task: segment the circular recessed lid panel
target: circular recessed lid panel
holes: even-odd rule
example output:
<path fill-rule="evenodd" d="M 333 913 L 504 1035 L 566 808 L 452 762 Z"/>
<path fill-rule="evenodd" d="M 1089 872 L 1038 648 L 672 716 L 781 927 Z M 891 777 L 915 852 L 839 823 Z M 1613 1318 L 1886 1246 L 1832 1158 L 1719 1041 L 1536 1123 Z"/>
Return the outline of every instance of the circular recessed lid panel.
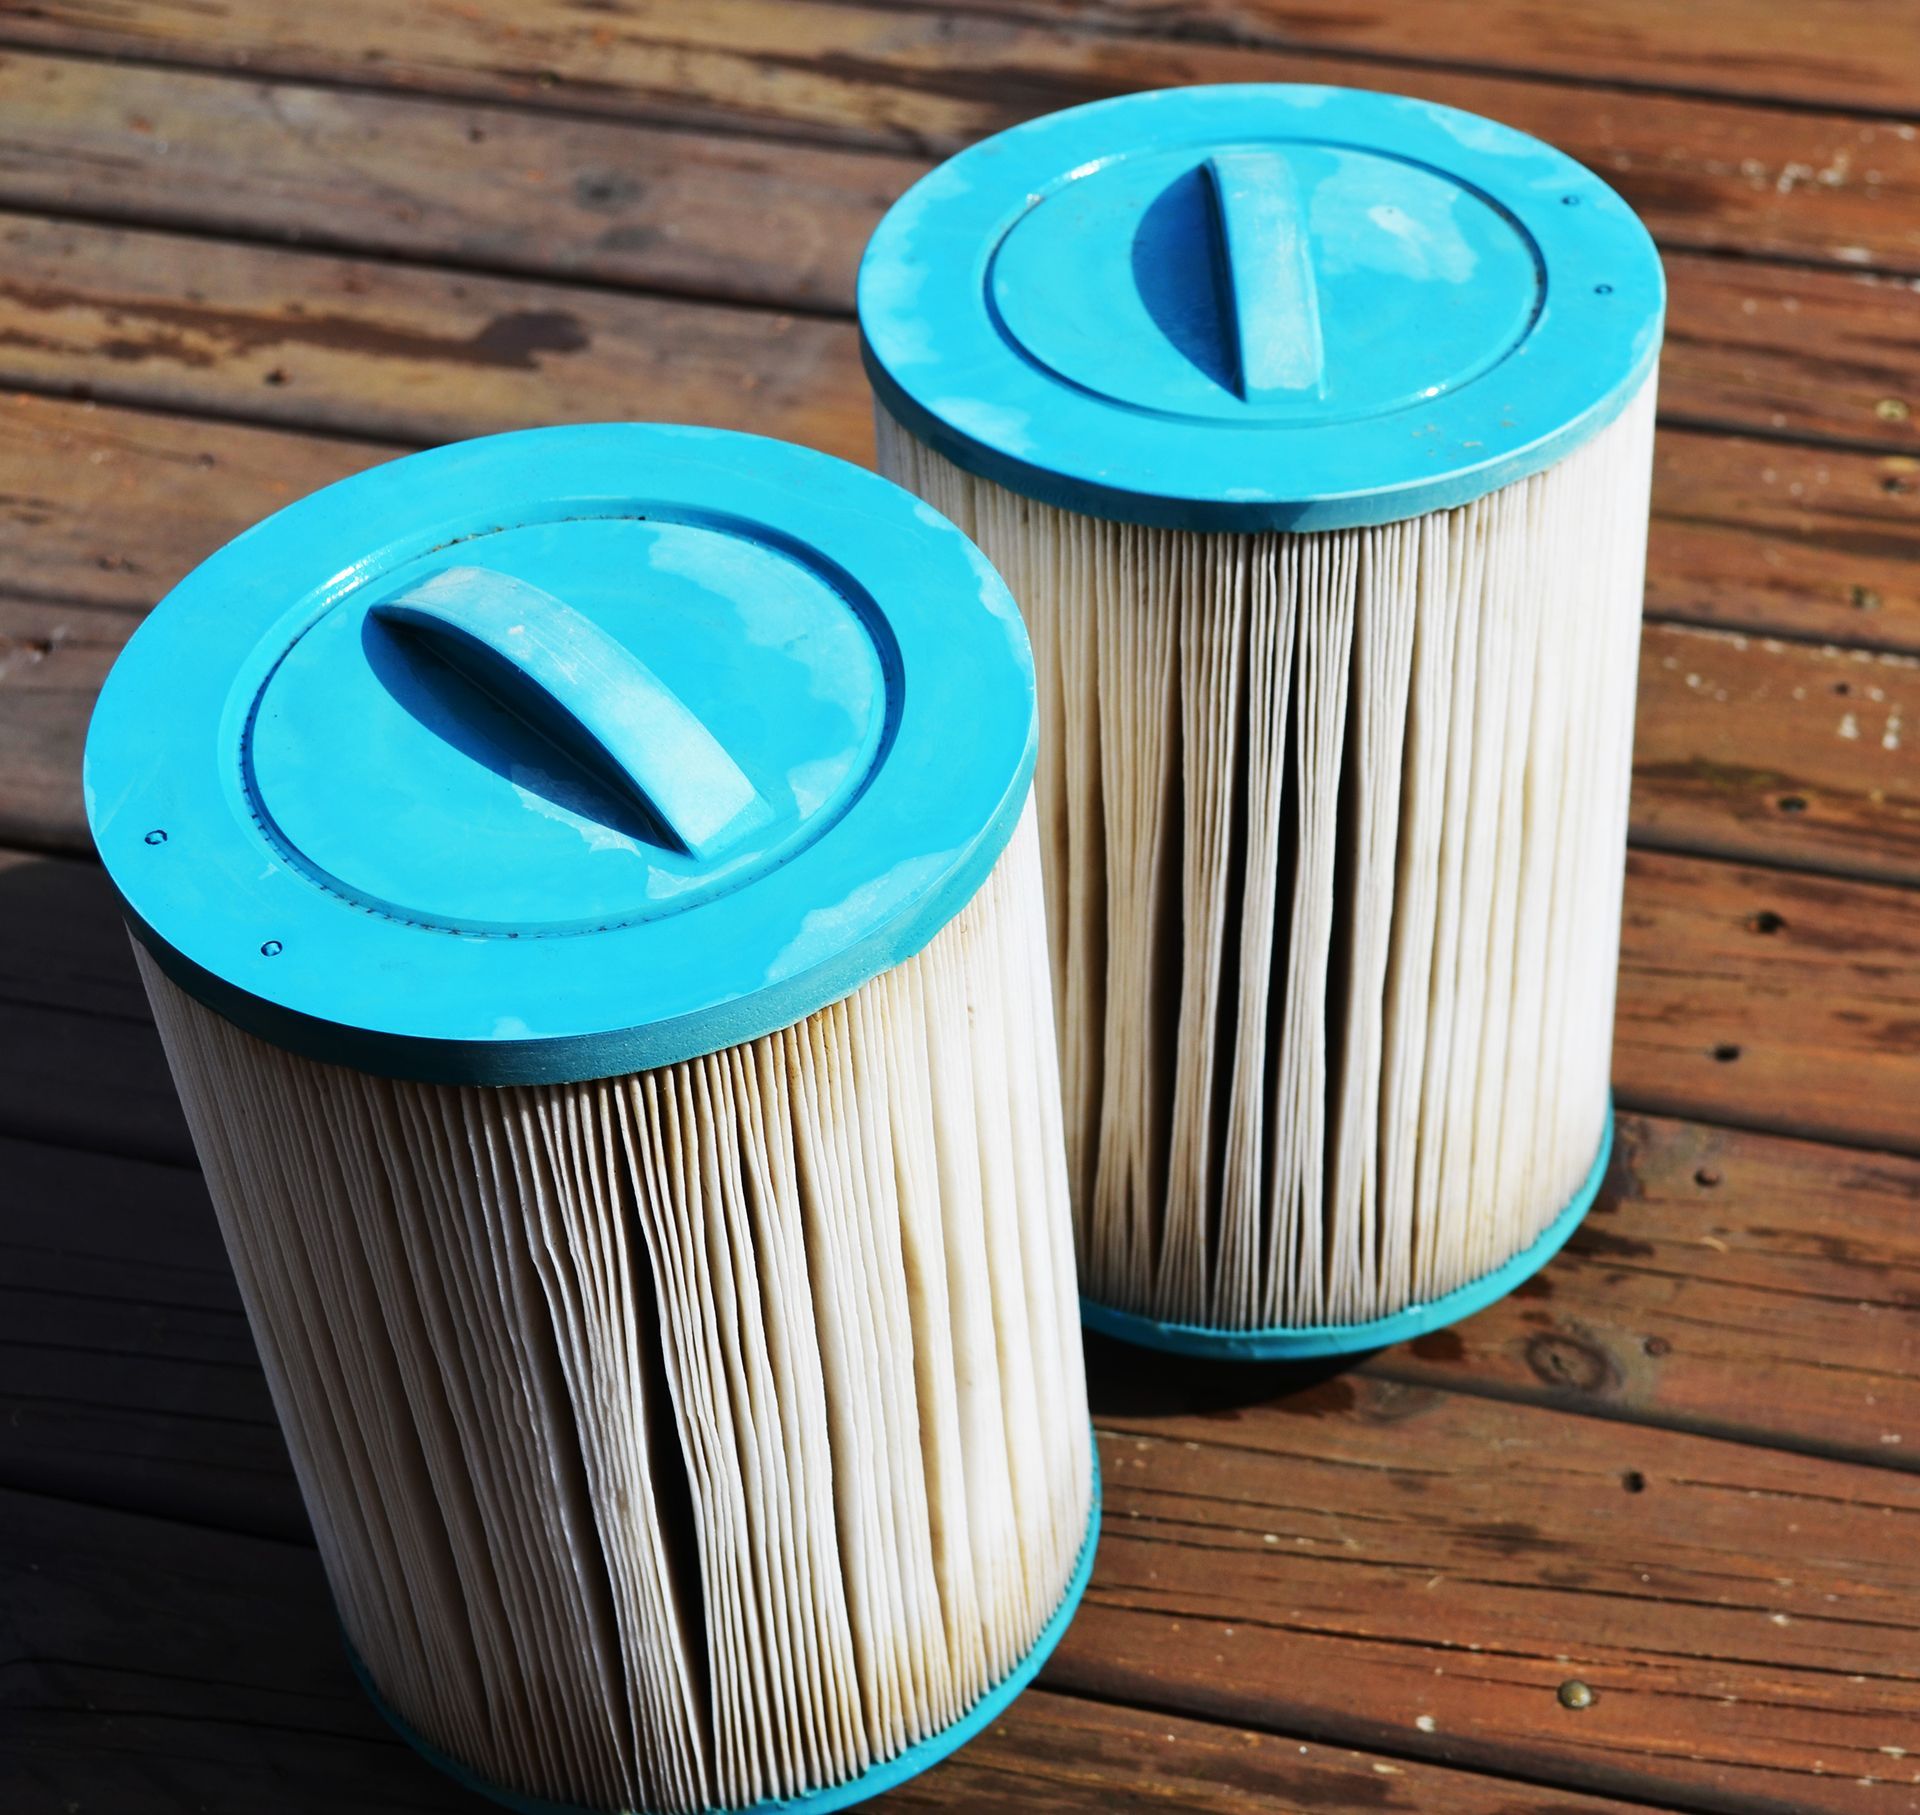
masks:
<path fill-rule="evenodd" d="M 1050 503 L 1123 520 L 1199 529 L 1328 528 L 1391 520 L 1459 503 L 1543 468 L 1613 419 L 1649 372 L 1659 344 L 1665 293 L 1658 257 L 1641 223 L 1610 188 L 1553 147 L 1477 116 L 1406 98 L 1321 87 L 1242 86 L 1159 91 L 1091 105 L 1030 122 L 972 147 L 923 178 L 882 220 L 861 266 L 859 300 L 866 365 L 883 403 L 902 423 L 963 467 Z"/>
<path fill-rule="evenodd" d="M 1008 839 L 1026 795 L 1035 740 L 1031 659 L 1012 599 L 975 548 L 947 521 L 885 481 L 819 454 L 723 431 L 610 424 L 497 436 L 406 459 L 330 487 L 274 516 L 193 572 L 137 633 L 109 676 L 88 739 L 86 785 L 93 835 L 142 937 L 175 980 L 241 1024 L 293 1049 L 395 1075 L 490 1083 L 611 1075 L 713 1050 L 791 1023 L 917 949 L 971 897 Z"/>

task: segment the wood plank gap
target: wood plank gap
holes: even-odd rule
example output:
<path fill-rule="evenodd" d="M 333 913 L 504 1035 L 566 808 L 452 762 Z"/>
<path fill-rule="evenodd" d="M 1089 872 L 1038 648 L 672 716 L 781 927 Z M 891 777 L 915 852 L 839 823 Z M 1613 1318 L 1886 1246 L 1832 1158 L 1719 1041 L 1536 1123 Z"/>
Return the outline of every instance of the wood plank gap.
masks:
<path fill-rule="evenodd" d="M 607 110 L 491 90 L 425 89 L 354 77 L 320 65 L 297 63 L 284 67 L 257 67 L 151 46 L 139 53 L 10 33 L 0 13 L 0 54 L 88 63 L 106 68 L 135 67 L 171 70 L 268 87 L 302 87 L 384 102 L 398 99 L 453 111 L 476 108 L 495 109 L 535 119 L 604 127 L 611 121 Z M 618 116 L 619 121 L 647 130 L 692 137 L 715 136 L 738 142 L 806 149 L 827 149 L 879 158 L 902 156 L 903 148 L 895 143 L 777 119 L 648 112 L 636 105 L 634 111 Z M 557 82 L 542 95 L 564 95 L 567 85 Z M 1830 105 L 1823 110 L 1830 118 L 1837 110 Z M 1724 102 L 1732 97 L 1707 97 Z"/>
<path fill-rule="evenodd" d="M 1127 1699 L 1088 1685 L 1055 1681 L 1044 1669 L 1037 1685 L 1046 1692 L 1091 1706 L 1146 1713 L 1232 1732 L 1252 1729 L 1278 1739 L 1310 1744 L 1327 1744 L 1323 1735 L 1306 1726 L 1228 1719 L 1182 1707 L 1174 1702 L 1150 1696 Z M 1364 1750 L 1395 1762 L 1451 1772 L 1461 1777 L 1508 1783 L 1531 1789 L 1566 1792 L 1576 1787 L 1561 1779 L 1498 1764 L 1461 1765 L 1449 1757 L 1425 1753 L 1406 1745 L 1403 1731 L 1394 1728 L 1383 1742 L 1369 1745 Z M 1616 1790 L 1607 1792 L 1609 1800 L 1624 1807 L 1655 1811 L 1657 1815 L 1716 1815 L 1722 1805 L 1665 1797 L 1660 1801 Z M 1738 1815 L 1769 1815 L 1761 1804 L 1740 1805 Z"/>
<path fill-rule="evenodd" d="M 118 212 L 39 203 L 17 209 L 0 195 L 0 216 L 20 215 L 46 221 L 195 243 L 260 249 L 271 254 L 351 259 L 352 263 L 396 270 L 442 272 L 520 284 L 529 283 L 621 298 L 656 297 L 769 315 L 851 324 L 855 318 L 851 308 L 799 298 L 773 298 L 750 291 L 652 281 L 642 283 L 575 270 L 558 273 L 534 263 L 520 265 L 469 258 L 447 252 L 415 257 L 383 243 L 347 238 L 286 237 L 263 232 L 241 232 L 219 222 L 151 215 L 135 210 Z M 1818 269 L 1906 278 L 1906 273 L 1881 273 L 1866 267 L 1813 266 Z"/>
<path fill-rule="evenodd" d="M 189 408 L 100 385 L 91 380 L 71 384 L 51 383 L 15 377 L 4 383 L 4 393 L 83 405 L 95 403 L 145 416 L 289 432 L 333 442 L 376 445 L 404 455 L 441 444 L 416 437 L 401 437 L 373 427 L 344 426 L 204 403 Z"/>
<path fill-rule="evenodd" d="M 1730 422 L 1660 408 L 1658 425 L 1666 429 L 1808 450 L 1867 456 L 1882 459 L 1907 452 L 1906 448 L 1871 439 L 1835 435 L 1813 430 L 1789 430 L 1755 422 Z M 1920 281 L 1901 273 L 1892 281 L 1920 285 Z"/>
<path fill-rule="evenodd" d="M 1790 851 L 1769 851 L 1764 857 L 1698 840 L 1666 837 L 1642 827 L 1630 833 L 1627 850 L 1717 864 L 1826 881 L 1864 884 L 1913 894 L 1920 893 L 1920 882 L 1834 861 L 1799 857 Z M 1676 1113 L 1671 1109 L 1643 1103 L 1626 1104 L 1621 1106 L 1651 1113 Z M 1805 1130 L 1781 1125 L 1773 1131 L 1826 1140 L 1827 1134 L 1807 1135 Z M 1688 1109 L 1687 1120 L 1705 1119 Z M 52 846 L 47 854 L 67 854 Z"/>
<path fill-rule="evenodd" d="M 1645 610 L 1642 621 L 1644 626 L 1692 631 L 1714 636 L 1732 635 L 1780 643 L 1818 652 L 1856 652 L 1912 659 L 1916 653 L 1911 646 L 1863 637 L 1838 637 L 1792 627 L 1783 628 L 1757 622 L 1733 624 L 1726 621 L 1662 608 Z M 0 585 L 0 599 L 17 596 Z"/>
<path fill-rule="evenodd" d="M 1532 82 L 1587 93 L 1616 94 L 1624 99 L 1642 95 L 1710 104 L 1784 110 L 1830 116 L 1842 108 L 1834 98 L 1781 95 L 1658 81 L 1615 72 L 1590 76 L 1535 66 L 1423 55 L 1412 49 L 1385 51 L 1335 40 L 1242 30 L 1203 21 L 1170 25 L 1163 12 L 1136 23 L 1044 7 L 1024 7 L 1001 0 L 970 5 L 969 15 L 1030 29 L 1044 28 L 1100 40 L 1201 46 L 1299 56 L 1337 58 L 1384 68 Z M 952 0 L 798 0 L 805 6 L 851 7 L 884 14 L 901 11 L 950 17 Z M 1912 111 L 1849 100 L 1843 111 L 1861 121 L 1905 125 L 1920 117 Z"/>
<path fill-rule="evenodd" d="M 1539 1409 L 1631 1428 L 1674 1431 L 1751 1450 L 1761 1450 L 1906 1474 L 1920 1473 L 1920 1454 L 1905 1454 L 1893 1445 L 1873 1450 L 1684 1414 L 1614 1406 L 1603 1401 L 1555 1393 L 1544 1387 L 1534 1391 L 1465 1373 L 1447 1374 L 1443 1388 L 1462 1396 Z M 1378 1356 L 1400 1356 L 1404 1350 L 1398 1346 L 1357 1361 L 1352 1371 L 1407 1387 L 1433 1387 L 1438 1383 L 1430 1371 Z"/>

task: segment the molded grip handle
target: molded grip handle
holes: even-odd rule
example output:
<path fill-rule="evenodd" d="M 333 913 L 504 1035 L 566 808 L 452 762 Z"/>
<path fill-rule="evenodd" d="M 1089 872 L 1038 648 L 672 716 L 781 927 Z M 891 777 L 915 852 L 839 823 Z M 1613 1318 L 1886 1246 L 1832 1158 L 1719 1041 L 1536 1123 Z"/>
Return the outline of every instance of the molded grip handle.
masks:
<path fill-rule="evenodd" d="M 369 612 L 384 623 L 427 632 L 458 667 L 562 748 L 584 744 L 666 835 L 694 858 L 710 859 L 739 837 L 771 820 L 771 810 L 708 728 L 635 655 L 584 614 L 532 585 L 493 570 L 467 565 L 446 570 Z"/>
<path fill-rule="evenodd" d="M 1216 153 L 1205 164 L 1206 187 L 1213 205 L 1216 286 L 1243 401 L 1258 401 L 1278 393 L 1323 390 L 1324 352 L 1310 244 L 1296 183 L 1285 158 L 1277 151 L 1249 149 Z"/>

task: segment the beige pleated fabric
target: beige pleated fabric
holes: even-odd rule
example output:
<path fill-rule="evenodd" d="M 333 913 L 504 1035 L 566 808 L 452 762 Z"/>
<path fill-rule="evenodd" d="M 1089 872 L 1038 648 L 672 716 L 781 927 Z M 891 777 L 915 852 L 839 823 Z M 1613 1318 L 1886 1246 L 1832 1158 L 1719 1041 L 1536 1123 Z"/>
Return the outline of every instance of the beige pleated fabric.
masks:
<path fill-rule="evenodd" d="M 878 411 L 880 468 L 965 529 L 1005 577 L 1029 624 L 1040 687 L 1039 801 L 1082 1289 L 1095 1301 L 1157 1318 L 1229 1329 L 1340 1324 L 1381 1317 L 1472 1282 L 1528 1246 L 1569 1202 L 1595 1160 L 1606 1117 L 1654 407 L 1652 377 L 1620 418 L 1557 465 L 1459 508 L 1376 527 L 1315 534 L 1178 532 L 1106 521 L 1043 505 L 961 470 Z"/>
<path fill-rule="evenodd" d="M 1032 804 L 1006 853 L 973 902 L 918 955 L 787 1030 L 686 1063 L 594 1083 L 494 1090 L 393 1082 L 295 1056 L 236 1030 L 140 959 L 347 1635 L 387 1702 L 421 1734 L 492 1784 L 597 1809 L 686 1810 L 743 1805 L 843 1781 L 952 1722 L 1022 1657 L 1059 1604 L 1087 1530 L 1092 1476 Z"/>

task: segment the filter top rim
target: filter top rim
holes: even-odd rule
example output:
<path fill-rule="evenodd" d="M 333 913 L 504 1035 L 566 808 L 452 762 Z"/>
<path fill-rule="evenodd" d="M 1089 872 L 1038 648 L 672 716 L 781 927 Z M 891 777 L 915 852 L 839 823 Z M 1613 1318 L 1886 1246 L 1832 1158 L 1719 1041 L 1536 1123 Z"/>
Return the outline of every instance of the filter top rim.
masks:
<path fill-rule="evenodd" d="M 907 428 L 964 469 L 1051 504 L 1104 518 L 1204 531 L 1322 530 L 1393 521 L 1461 504 L 1552 465 L 1617 417 L 1656 361 L 1666 306 L 1660 258 L 1639 218 L 1610 186 L 1553 146 L 1493 121 L 1408 96 L 1278 83 L 1170 89 L 1100 101 L 1024 123 L 966 149 L 922 178 L 888 210 L 863 256 L 858 289 L 863 358 L 880 403 Z"/>
<path fill-rule="evenodd" d="M 269 517 L 188 574 L 131 638 L 105 682 L 88 733 L 83 780 L 91 832 L 135 932 L 174 981 L 239 1025 L 293 1051 L 382 1075 L 485 1085 L 583 1080 L 641 1070 L 728 1047 L 792 1024 L 918 951 L 973 898 L 1011 836 L 1029 791 L 1037 736 L 1031 651 L 1015 604 L 984 556 L 945 518 L 888 481 L 827 455 L 746 434 L 672 425 L 615 423 L 517 431 L 413 455 L 339 481 Z"/>

